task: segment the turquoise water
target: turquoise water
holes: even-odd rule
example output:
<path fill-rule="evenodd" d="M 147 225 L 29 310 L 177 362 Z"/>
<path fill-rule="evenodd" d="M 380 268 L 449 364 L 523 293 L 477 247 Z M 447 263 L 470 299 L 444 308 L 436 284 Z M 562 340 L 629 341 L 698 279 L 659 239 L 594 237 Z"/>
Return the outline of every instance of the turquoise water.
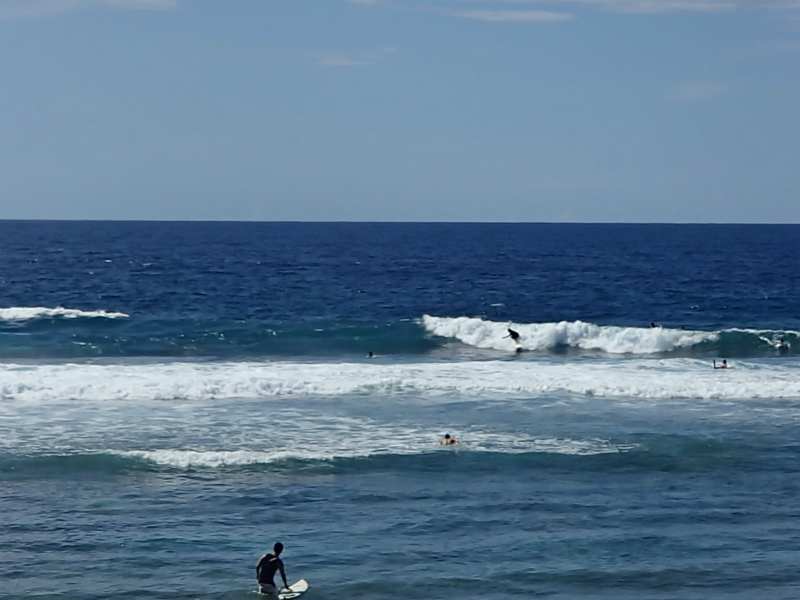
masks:
<path fill-rule="evenodd" d="M 422 594 L 428 598 L 797 598 L 800 586 L 796 573 L 800 387 L 797 353 L 798 231 L 795 227 L 312 224 L 2 223 L 0 322 L 0 568 L 3 598 L 254 598 L 256 559 L 280 539 L 290 582 L 305 577 L 312 587 L 303 598 L 396 598 Z M 509 326 L 521 334 L 521 354 L 505 336 Z M 444 432 L 461 439 L 455 448 L 437 445 Z M 724 357 L 733 368 L 714 371 L 710 361 Z"/>

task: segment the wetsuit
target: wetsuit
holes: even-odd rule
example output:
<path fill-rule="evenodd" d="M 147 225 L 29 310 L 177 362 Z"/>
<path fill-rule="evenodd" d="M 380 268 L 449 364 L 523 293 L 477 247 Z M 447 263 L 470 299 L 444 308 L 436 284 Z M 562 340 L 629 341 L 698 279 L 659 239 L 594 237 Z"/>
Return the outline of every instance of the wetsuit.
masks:
<path fill-rule="evenodd" d="M 280 571 L 285 583 L 285 577 L 284 566 L 282 560 L 270 553 L 263 556 L 259 561 L 256 568 L 257 578 L 262 591 L 268 593 L 277 593 L 277 588 L 274 581 L 275 572 Z"/>

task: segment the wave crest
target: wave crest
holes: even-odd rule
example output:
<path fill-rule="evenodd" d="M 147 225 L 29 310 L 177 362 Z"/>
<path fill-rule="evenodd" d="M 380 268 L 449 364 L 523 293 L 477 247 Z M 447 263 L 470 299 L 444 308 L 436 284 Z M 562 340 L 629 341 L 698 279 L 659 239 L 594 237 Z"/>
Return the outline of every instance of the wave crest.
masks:
<path fill-rule="evenodd" d="M 87 318 L 103 318 L 112 319 L 129 317 L 129 315 L 119 312 L 109 312 L 104 310 L 84 311 L 77 309 L 70 309 L 62 307 L 51 308 L 41 307 L 12 307 L 8 308 L 0 308 L 0 320 L 5 321 L 26 321 L 47 318 L 64 318 L 68 319 Z"/>
<path fill-rule="evenodd" d="M 113 452 L 120 456 L 144 460 L 158 465 L 181 469 L 198 468 L 217 468 L 272 464 L 290 460 L 327 462 L 340 459 L 366 458 L 383 455 L 401 456 L 406 455 L 423 455 L 440 450 L 435 441 L 430 440 L 424 432 L 416 432 L 413 438 L 403 439 L 399 443 L 372 447 L 342 447 L 341 441 L 328 447 L 319 448 L 319 442 L 311 449 L 294 448 L 290 450 L 261 451 L 240 449 L 234 450 L 188 450 L 178 449 L 138 450 Z M 457 450 L 463 451 L 520 454 L 530 453 L 586 456 L 602 454 L 615 454 L 629 451 L 635 448 L 635 444 L 622 447 L 602 439 L 538 438 L 512 438 L 506 435 L 473 432 L 466 434 L 467 438 Z"/>
<path fill-rule="evenodd" d="M 507 336 L 508 327 L 520 333 L 519 344 L 523 350 L 540 351 L 566 347 L 617 354 L 650 354 L 667 352 L 719 339 L 718 333 L 654 327 L 643 328 L 599 325 L 578 321 L 570 322 L 521 324 L 511 323 L 499 323 L 470 317 L 446 318 L 424 315 L 421 321 L 427 332 L 437 336 L 456 339 L 465 344 L 479 348 L 506 351 L 515 349 L 515 344 Z"/>
<path fill-rule="evenodd" d="M 196 401 L 241 398 L 365 397 L 416 396 L 432 401 L 448 401 L 454 398 L 521 397 L 560 394 L 595 397 L 664 399 L 669 398 L 725 399 L 742 398 L 800 398 L 800 381 L 797 376 L 797 363 L 746 363 L 738 360 L 725 374 L 712 370 L 710 361 L 689 359 L 631 359 L 622 361 L 605 360 L 577 361 L 487 361 L 399 364 L 365 363 L 218 363 L 13 365 L 0 363 L 0 415 L 13 409 L 13 402 L 60 403 L 76 400 L 100 403 L 179 400 Z"/>

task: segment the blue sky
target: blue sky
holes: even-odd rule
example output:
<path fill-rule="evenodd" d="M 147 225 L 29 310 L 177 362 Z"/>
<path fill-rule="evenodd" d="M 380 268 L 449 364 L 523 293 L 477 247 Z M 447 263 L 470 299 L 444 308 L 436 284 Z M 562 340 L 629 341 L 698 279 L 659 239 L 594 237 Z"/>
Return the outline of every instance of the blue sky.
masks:
<path fill-rule="evenodd" d="M 0 0 L 0 218 L 362 221 L 800 222 L 800 0 Z"/>

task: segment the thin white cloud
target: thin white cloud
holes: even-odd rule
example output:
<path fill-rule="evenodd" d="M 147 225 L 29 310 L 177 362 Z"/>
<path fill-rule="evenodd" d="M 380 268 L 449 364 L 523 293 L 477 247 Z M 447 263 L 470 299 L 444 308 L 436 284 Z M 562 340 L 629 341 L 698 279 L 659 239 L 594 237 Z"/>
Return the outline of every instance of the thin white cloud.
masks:
<path fill-rule="evenodd" d="M 178 8 L 178 4 L 177 0 L 105 0 L 105 4 L 115 7 L 132 10 L 174 10 Z"/>
<path fill-rule="evenodd" d="M 734 9 L 744 0 L 460 0 L 471 4 L 517 6 L 541 6 L 551 8 L 555 6 L 578 5 L 593 6 L 609 12 L 644 14 L 649 13 L 690 12 L 717 12 Z"/>
<path fill-rule="evenodd" d="M 319 66 L 334 67 L 358 67 L 369 66 L 377 63 L 390 55 L 395 53 L 396 49 L 391 47 L 387 47 L 375 51 L 356 53 L 319 53 L 306 55 L 309 59 Z"/>
<path fill-rule="evenodd" d="M 587 4 L 593 4 L 598 5 L 608 11 L 613 12 L 632 14 L 656 14 L 686 12 L 720 12 L 733 10 L 737 8 L 737 2 L 733 0 L 575 0 Z"/>
<path fill-rule="evenodd" d="M 545 11 L 523 10 L 472 10 L 452 13 L 454 16 L 491 22 L 549 22 L 569 20 L 574 17 L 571 14 Z"/>
<path fill-rule="evenodd" d="M 675 84 L 667 93 L 667 100 L 674 103 L 687 104 L 692 103 L 707 102 L 725 94 L 729 91 L 729 87 L 716 82 L 708 81 L 701 81 L 697 82 L 680 82 Z"/>
<path fill-rule="evenodd" d="M 106 8 L 132 10 L 173 10 L 179 7 L 178 0 L 0 0 L 0 20 L 23 19 L 51 17 L 62 14 L 88 10 Z"/>
<path fill-rule="evenodd" d="M 777 40 L 775 41 L 764 42 L 757 45 L 757 51 L 762 54 L 769 56 L 777 56 L 800 55 L 800 41 Z"/>
<path fill-rule="evenodd" d="M 0 20 L 22 19 L 31 18 L 46 17 L 81 9 L 82 3 L 78 0 L 2 0 L 0 3 Z"/>
<path fill-rule="evenodd" d="M 526 22 L 548 20 L 563 20 L 563 18 L 548 18 L 547 15 L 563 15 L 565 10 L 580 6 L 590 7 L 607 12 L 630 14 L 702 13 L 719 13 L 740 10 L 765 10 L 784 12 L 790 18 L 800 12 L 800 0 L 439 0 L 408 0 L 402 3 L 385 0 L 344 0 L 345 2 L 401 10 L 421 10 L 489 21 L 513 21 Z M 475 10 L 462 10 L 465 4 L 471 5 Z M 522 6 L 537 10 L 520 10 Z"/>

